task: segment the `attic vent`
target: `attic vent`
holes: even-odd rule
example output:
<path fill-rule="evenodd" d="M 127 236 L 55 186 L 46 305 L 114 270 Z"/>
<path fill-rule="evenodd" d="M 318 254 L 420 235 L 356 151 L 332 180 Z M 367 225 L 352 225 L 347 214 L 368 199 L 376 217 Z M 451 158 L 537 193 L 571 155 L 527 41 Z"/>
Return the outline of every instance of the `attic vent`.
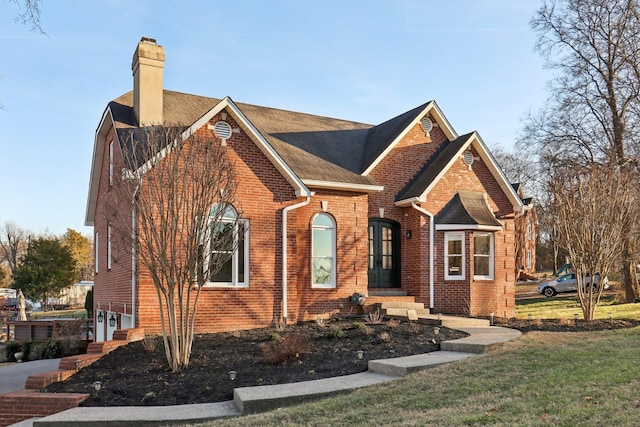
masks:
<path fill-rule="evenodd" d="M 465 151 L 463 155 L 463 160 L 465 164 L 469 169 L 471 166 L 474 161 L 474 157 L 472 152 L 470 151 Z"/>
<path fill-rule="evenodd" d="M 425 116 L 426 117 L 423 117 L 421 121 L 421 125 L 424 131 L 426 136 L 429 136 L 430 132 L 433 128 L 433 124 L 429 117 Z"/>
<path fill-rule="evenodd" d="M 225 140 L 230 138 L 232 134 L 232 129 L 230 125 L 226 122 L 224 121 L 219 121 L 215 123 L 214 128 L 215 135 L 224 140 Z"/>

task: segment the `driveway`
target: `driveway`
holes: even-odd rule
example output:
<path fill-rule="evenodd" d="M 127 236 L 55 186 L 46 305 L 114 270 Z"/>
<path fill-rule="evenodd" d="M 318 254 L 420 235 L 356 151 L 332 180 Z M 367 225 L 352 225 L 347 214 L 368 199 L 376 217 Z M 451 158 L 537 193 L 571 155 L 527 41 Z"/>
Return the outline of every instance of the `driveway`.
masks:
<path fill-rule="evenodd" d="M 27 377 L 34 374 L 57 370 L 59 365 L 60 359 L 46 359 L 20 363 L 0 363 L 0 394 L 18 390 L 23 390 L 24 388 Z"/>

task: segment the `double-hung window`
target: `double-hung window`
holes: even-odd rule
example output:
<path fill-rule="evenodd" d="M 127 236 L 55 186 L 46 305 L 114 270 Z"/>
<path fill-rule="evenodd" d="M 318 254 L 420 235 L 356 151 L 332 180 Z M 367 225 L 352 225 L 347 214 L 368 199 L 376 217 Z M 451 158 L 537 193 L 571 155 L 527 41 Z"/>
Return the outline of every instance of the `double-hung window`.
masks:
<path fill-rule="evenodd" d="M 474 235 L 474 279 L 485 280 L 492 280 L 494 277 L 494 264 L 493 233 L 482 233 L 476 232 Z"/>
<path fill-rule="evenodd" d="M 450 232 L 445 234 L 445 280 L 463 280 L 465 277 L 465 249 L 464 240 L 465 236 L 464 232 Z"/>
<path fill-rule="evenodd" d="M 238 218 L 236 210 L 230 205 L 220 217 L 217 205 L 212 208 L 210 218 L 204 263 L 206 269 L 210 274 L 206 286 L 221 286 L 248 287 L 249 255 L 249 233 L 248 220 Z"/>
<path fill-rule="evenodd" d="M 325 213 L 319 213 L 314 218 L 312 222 L 312 263 L 311 267 L 312 273 L 312 287 L 319 288 L 336 288 L 336 232 L 335 223 L 332 217 Z"/>

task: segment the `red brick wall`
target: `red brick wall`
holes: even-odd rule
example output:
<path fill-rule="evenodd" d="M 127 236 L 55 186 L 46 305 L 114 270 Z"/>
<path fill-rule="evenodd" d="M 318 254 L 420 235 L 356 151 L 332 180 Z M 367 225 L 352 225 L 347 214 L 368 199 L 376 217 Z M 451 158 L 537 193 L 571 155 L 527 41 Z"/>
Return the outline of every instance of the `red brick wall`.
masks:
<path fill-rule="evenodd" d="M 72 408 L 76 407 L 90 395 L 86 394 L 62 393 L 39 393 L 35 391 L 28 391 L 24 390 L 0 395 L 0 426 L 5 426 L 14 424 L 24 420 L 37 417 L 40 418 Z"/>
<path fill-rule="evenodd" d="M 109 185 L 109 142 L 114 141 L 114 166 L 113 178 L 114 186 L 120 182 L 121 172 L 124 166 L 122 155 L 113 127 L 106 133 L 103 154 L 100 180 L 98 190 L 96 212 L 94 220 L 94 239 L 95 232 L 99 232 L 98 245 L 98 257 L 95 261 L 98 266 L 98 272 L 94 277 L 94 310 L 100 309 L 117 311 L 121 313 L 132 314 L 131 275 L 132 270 L 131 259 L 131 251 L 123 239 L 128 239 L 129 233 L 118 224 L 120 220 L 131 222 L 131 209 L 129 204 L 119 199 L 119 192 Z M 110 221 L 112 225 L 112 256 L 111 269 L 107 269 L 108 241 L 108 225 Z M 121 214 L 115 219 L 110 215 L 114 209 L 118 209 Z"/>
<path fill-rule="evenodd" d="M 367 208 L 367 194 L 318 190 L 308 205 L 290 213 L 290 224 L 295 227 L 295 234 L 289 236 L 289 249 L 289 321 L 313 320 L 319 317 L 327 317 L 338 312 L 347 313 L 359 313 L 360 308 L 349 301 L 349 296 L 355 293 L 367 294 L 367 237 L 368 227 Z M 326 202 L 326 212 L 332 216 L 336 224 L 337 253 L 336 258 L 336 289 L 311 288 L 311 226 L 314 216 L 322 211 L 321 201 Z M 295 221 L 291 219 L 295 214 Z"/>

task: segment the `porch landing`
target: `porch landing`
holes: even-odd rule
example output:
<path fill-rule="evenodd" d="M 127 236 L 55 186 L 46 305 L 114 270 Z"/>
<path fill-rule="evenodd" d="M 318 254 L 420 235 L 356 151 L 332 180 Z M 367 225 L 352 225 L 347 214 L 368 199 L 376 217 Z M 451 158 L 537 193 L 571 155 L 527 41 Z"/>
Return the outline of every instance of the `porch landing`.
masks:
<path fill-rule="evenodd" d="M 486 319 L 462 317 L 431 313 L 430 310 L 425 308 L 423 303 L 415 303 L 415 297 L 406 296 L 402 299 L 398 300 L 398 296 L 388 297 L 375 296 L 367 298 L 365 305 L 365 311 L 369 312 L 366 306 L 373 304 L 371 311 L 379 310 L 381 315 L 387 318 L 405 320 L 411 317 L 421 323 L 452 328 L 473 327 L 486 327 L 490 326 L 490 321 Z M 369 302 L 372 298 L 374 300 Z"/>

